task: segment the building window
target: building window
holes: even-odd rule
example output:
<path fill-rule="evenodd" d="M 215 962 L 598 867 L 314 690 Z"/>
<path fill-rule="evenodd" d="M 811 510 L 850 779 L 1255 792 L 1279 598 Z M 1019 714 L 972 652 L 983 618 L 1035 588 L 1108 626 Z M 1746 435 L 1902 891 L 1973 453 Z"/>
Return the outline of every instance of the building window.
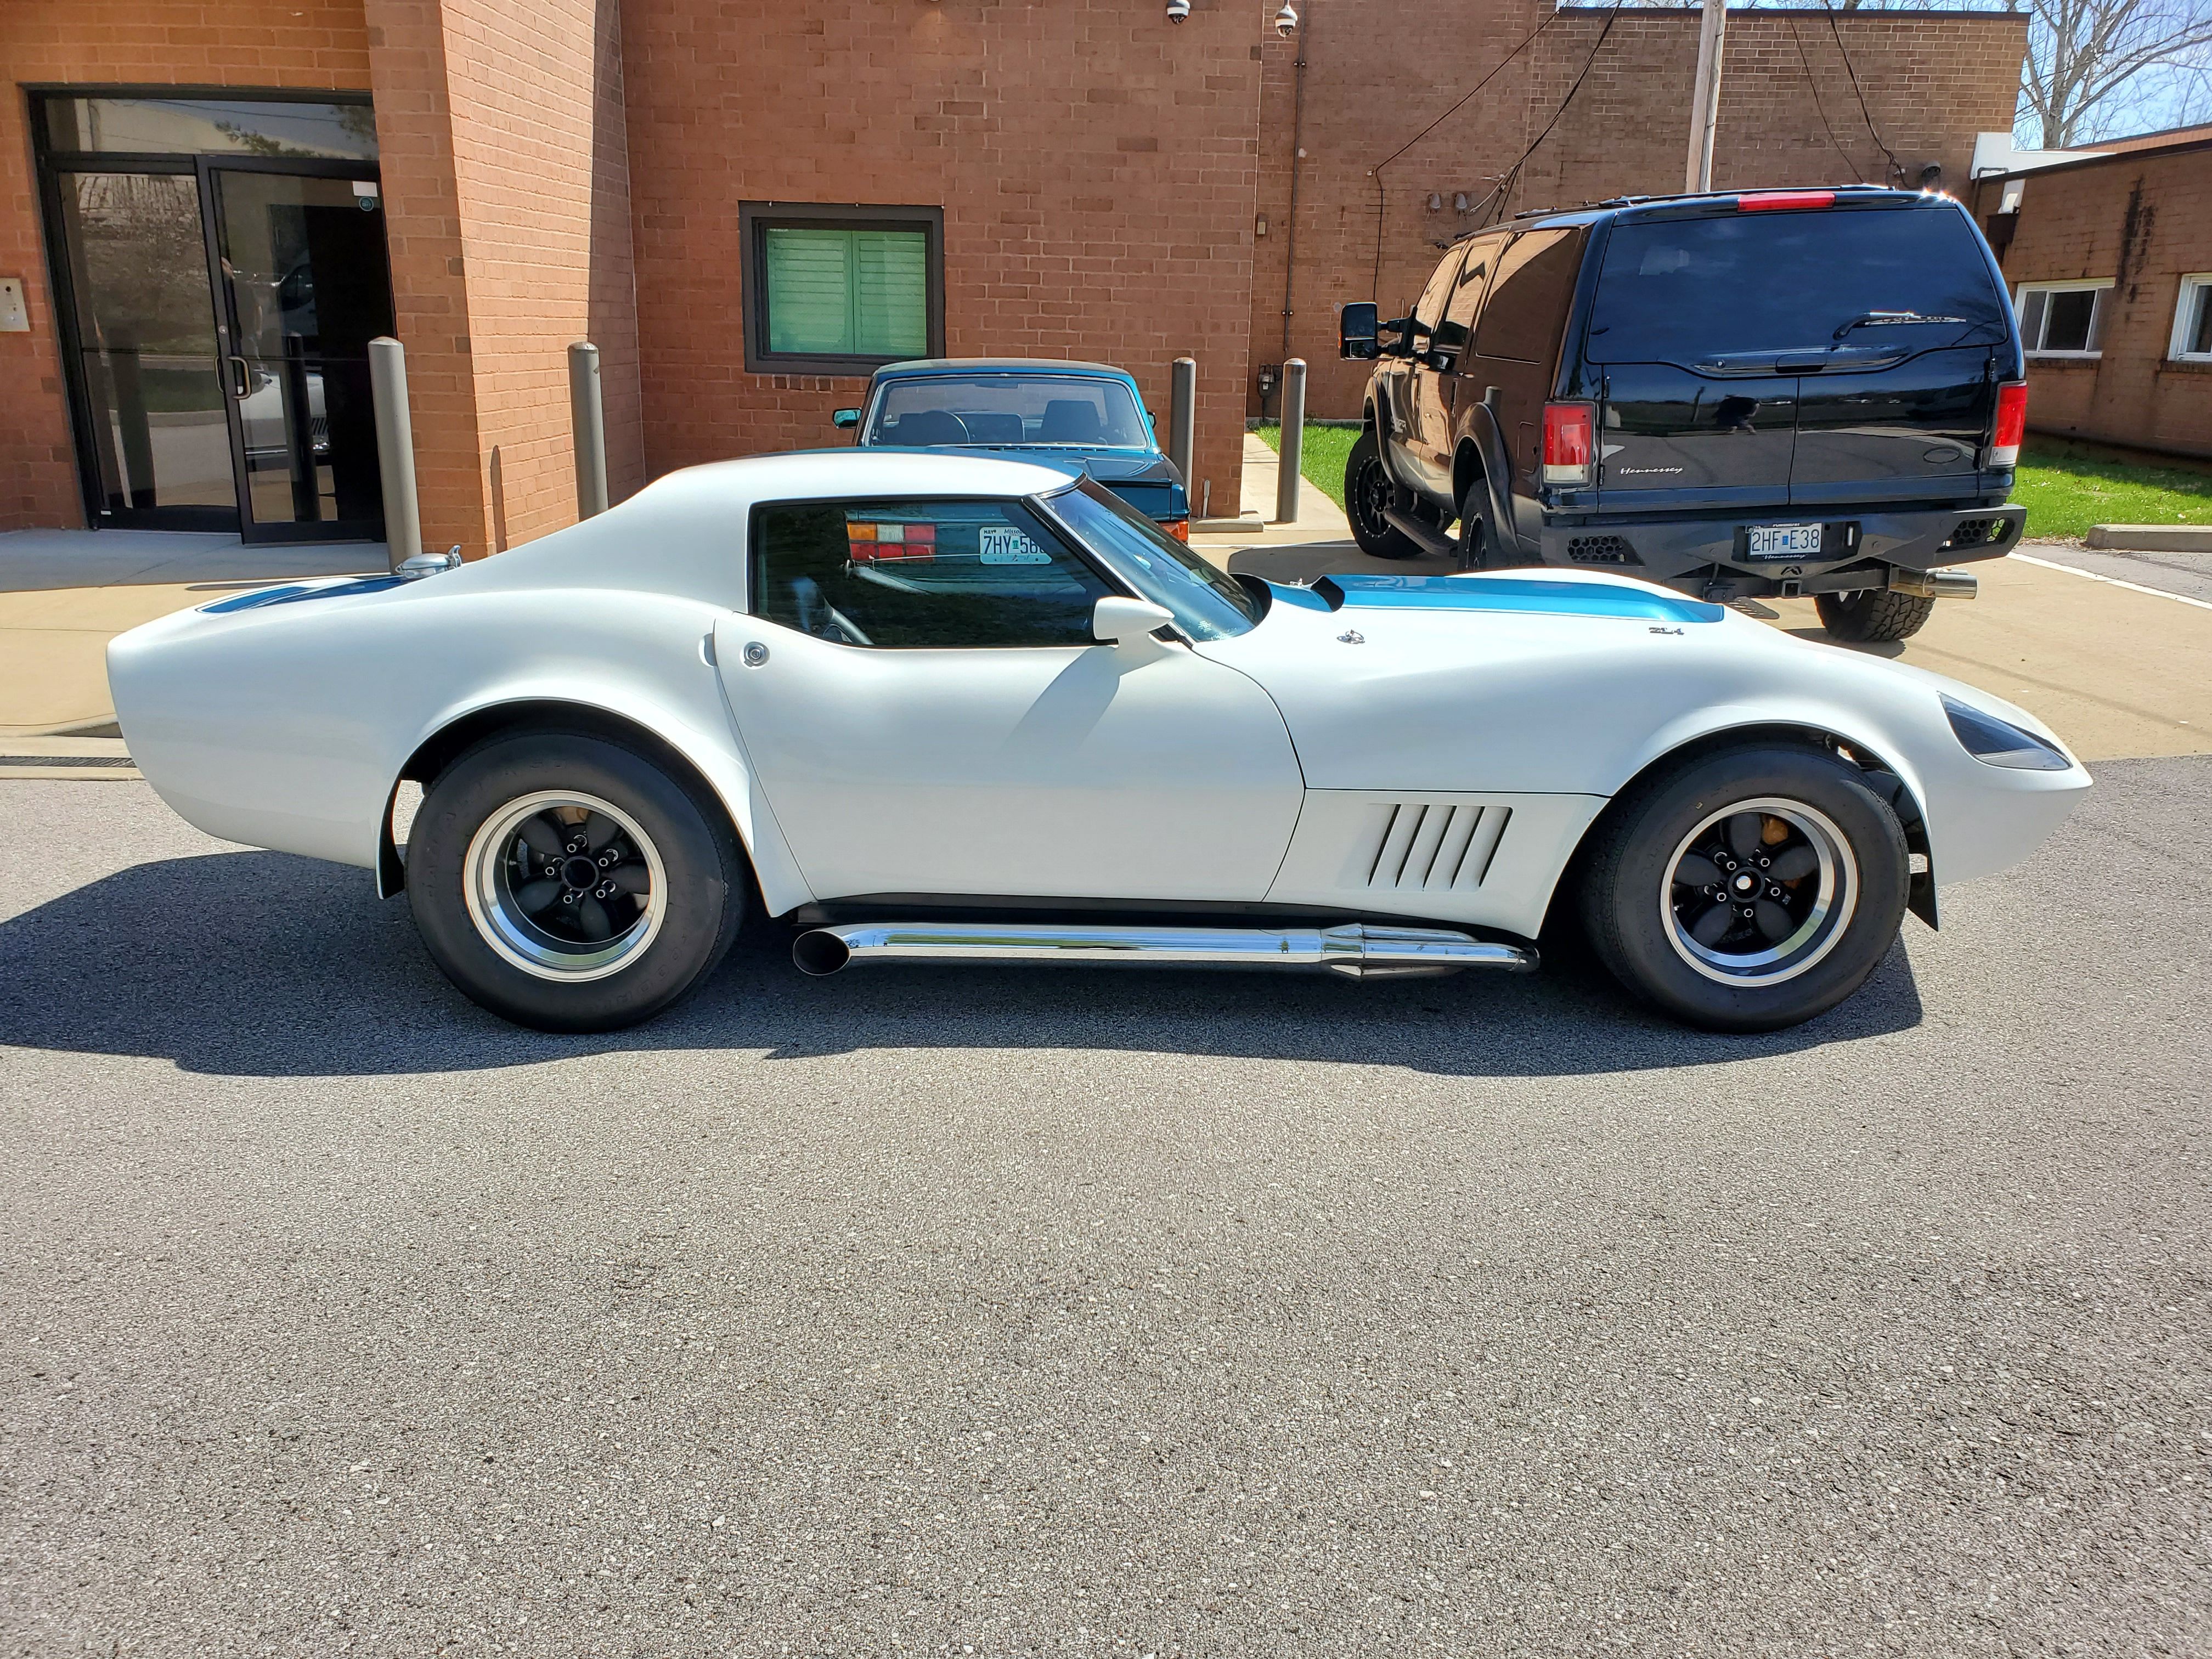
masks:
<path fill-rule="evenodd" d="M 2212 362 L 2212 273 L 2199 273 L 2183 276 L 2169 356 L 2173 360 Z"/>
<path fill-rule="evenodd" d="M 2110 279 L 2081 282 L 2021 284 L 2014 299 L 2025 349 L 2030 355 L 2086 357 L 2100 354 L 2103 298 L 2113 284 Z"/>
<path fill-rule="evenodd" d="M 864 375 L 886 362 L 943 354 L 942 211 L 933 208 L 830 207 L 779 204 L 747 204 L 741 208 L 741 235 L 746 252 L 745 359 L 749 372 Z"/>

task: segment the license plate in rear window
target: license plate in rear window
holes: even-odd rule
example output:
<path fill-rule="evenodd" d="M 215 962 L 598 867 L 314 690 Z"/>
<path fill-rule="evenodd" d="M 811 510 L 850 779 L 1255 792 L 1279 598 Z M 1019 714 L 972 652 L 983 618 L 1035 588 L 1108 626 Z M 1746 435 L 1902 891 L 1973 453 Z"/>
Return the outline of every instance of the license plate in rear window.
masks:
<path fill-rule="evenodd" d="M 1821 551 L 1823 527 L 1820 523 L 1747 527 L 1746 556 L 1754 559 L 1792 559 L 1817 557 Z"/>

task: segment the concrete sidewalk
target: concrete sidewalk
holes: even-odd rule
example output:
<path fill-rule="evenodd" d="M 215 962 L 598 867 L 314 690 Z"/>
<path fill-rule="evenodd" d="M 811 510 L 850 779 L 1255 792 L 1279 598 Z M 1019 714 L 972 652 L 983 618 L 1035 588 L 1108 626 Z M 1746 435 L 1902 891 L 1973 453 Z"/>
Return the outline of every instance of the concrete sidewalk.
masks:
<path fill-rule="evenodd" d="M 386 545 L 368 543 L 246 546 L 237 536 L 120 531 L 78 532 L 32 531 L 0 534 L 0 744 L 10 756 L 99 757 L 115 738 L 103 655 L 109 639 L 146 621 L 242 589 L 304 575 L 338 574 L 389 568 Z"/>
<path fill-rule="evenodd" d="M 1272 520 L 1277 499 L 1279 471 L 1277 453 L 1254 432 L 1245 434 L 1240 490 L 1244 509 L 1237 520 L 1203 520 L 1204 528 L 1194 528 L 1191 543 L 1215 563 L 1226 567 L 1234 552 L 1248 548 L 1334 543 L 1351 545 L 1351 527 L 1343 513 L 1330 498 L 1308 479 L 1300 477 L 1297 518 L 1290 523 Z"/>

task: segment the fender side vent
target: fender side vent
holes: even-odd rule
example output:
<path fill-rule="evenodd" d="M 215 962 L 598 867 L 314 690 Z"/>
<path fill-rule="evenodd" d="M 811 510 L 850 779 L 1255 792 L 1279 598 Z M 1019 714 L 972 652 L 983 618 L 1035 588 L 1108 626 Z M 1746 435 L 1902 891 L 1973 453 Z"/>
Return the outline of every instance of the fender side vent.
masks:
<path fill-rule="evenodd" d="M 1372 889 L 1438 891 L 1480 889 L 1489 872 L 1510 817 L 1510 809 L 1500 805 L 1401 804 L 1390 808 L 1371 860 L 1366 884 Z"/>
<path fill-rule="evenodd" d="M 1571 537 L 1567 545 L 1568 558 L 1572 562 L 1588 564 L 1632 565 L 1643 563 L 1626 538 L 1619 536 Z"/>

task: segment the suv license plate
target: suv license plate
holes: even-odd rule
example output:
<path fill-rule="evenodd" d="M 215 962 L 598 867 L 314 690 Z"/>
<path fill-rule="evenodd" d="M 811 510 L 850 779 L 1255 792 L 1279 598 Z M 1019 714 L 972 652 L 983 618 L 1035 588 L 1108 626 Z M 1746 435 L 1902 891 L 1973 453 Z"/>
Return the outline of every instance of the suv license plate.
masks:
<path fill-rule="evenodd" d="M 1791 559 L 1819 557 L 1822 547 L 1823 525 L 1806 524 L 1747 527 L 1746 555 L 1750 559 Z"/>

